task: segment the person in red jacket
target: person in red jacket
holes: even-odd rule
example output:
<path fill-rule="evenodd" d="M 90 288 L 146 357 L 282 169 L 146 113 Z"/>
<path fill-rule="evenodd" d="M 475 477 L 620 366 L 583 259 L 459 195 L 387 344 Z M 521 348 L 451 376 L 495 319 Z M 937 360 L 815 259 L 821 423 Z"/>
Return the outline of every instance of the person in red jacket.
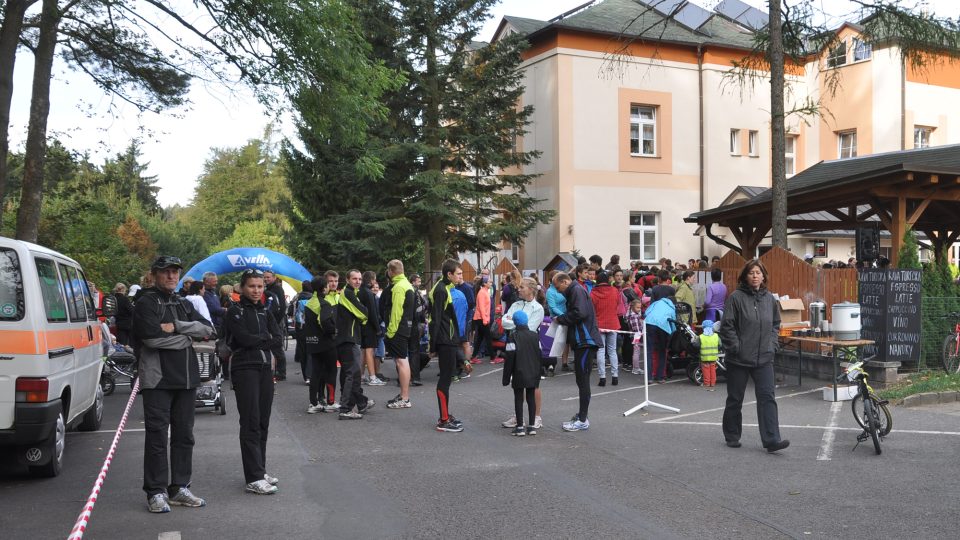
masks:
<path fill-rule="evenodd" d="M 606 386 L 606 362 L 610 361 L 612 376 L 612 386 L 618 386 L 619 362 L 617 352 L 617 332 L 620 328 L 618 309 L 622 295 L 618 289 L 610 284 L 610 277 L 606 271 L 601 270 L 596 273 L 596 284 L 590 293 L 597 319 L 597 325 L 600 331 L 601 341 L 597 356 L 597 361 L 599 381 L 598 386 Z"/>

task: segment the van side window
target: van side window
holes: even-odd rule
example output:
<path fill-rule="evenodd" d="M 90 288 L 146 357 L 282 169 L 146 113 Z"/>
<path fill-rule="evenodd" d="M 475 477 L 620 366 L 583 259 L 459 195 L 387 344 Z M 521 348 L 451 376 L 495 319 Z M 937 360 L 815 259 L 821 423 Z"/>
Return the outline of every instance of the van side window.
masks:
<path fill-rule="evenodd" d="M 15 321 L 20 320 L 24 317 L 25 309 L 22 274 L 18 257 L 15 251 L 11 249 L 0 249 L 0 320 L 9 321 Z"/>
<path fill-rule="evenodd" d="M 72 267 L 62 264 L 58 264 L 60 274 L 66 294 L 67 304 L 70 320 L 75 322 L 86 320 L 86 313 L 78 276 L 76 270 Z"/>
<path fill-rule="evenodd" d="M 48 322 L 63 322 L 67 321 L 67 310 L 62 287 L 58 275 L 55 263 L 52 260 L 43 258 L 35 258 L 40 287 L 44 304 L 46 315 Z"/>
<path fill-rule="evenodd" d="M 79 281 L 83 295 L 83 299 L 86 307 L 88 320 L 97 320 L 97 306 L 94 301 L 88 286 L 88 282 L 82 271 L 78 269 Z"/>

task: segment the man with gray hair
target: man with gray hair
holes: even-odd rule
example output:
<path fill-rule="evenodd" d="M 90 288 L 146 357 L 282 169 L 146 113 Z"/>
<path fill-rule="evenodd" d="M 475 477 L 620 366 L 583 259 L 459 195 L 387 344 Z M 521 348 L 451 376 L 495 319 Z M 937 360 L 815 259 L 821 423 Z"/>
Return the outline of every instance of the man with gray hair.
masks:
<path fill-rule="evenodd" d="M 214 327 L 219 333 L 221 329 L 222 320 L 226 310 L 221 306 L 217 289 L 218 281 L 218 277 L 215 272 L 209 271 L 203 274 L 202 279 L 204 288 L 203 297 L 205 303 L 211 316 L 211 319 Z"/>

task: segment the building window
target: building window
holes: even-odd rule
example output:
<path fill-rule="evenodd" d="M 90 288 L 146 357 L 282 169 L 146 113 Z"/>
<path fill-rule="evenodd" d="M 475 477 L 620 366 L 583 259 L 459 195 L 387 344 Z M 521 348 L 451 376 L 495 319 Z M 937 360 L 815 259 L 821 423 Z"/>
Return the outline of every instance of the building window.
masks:
<path fill-rule="evenodd" d="M 835 47 L 831 49 L 828 54 L 827 63 L 828 67 L 837 67 L 846 64 L 847 60 L 846 42 L 841 42 Z"/>
<path fill-rule="evenodd" d="M 785 173 L 788 178 L 796 174 L 796 152 L 797 136 L 793 135 L 786 135 L 785 138 L 784 152 L 785 162 Z"/>
<path fill-rule="evenodd" d="M 838 154 L 840 159 L 855 157 L 857 156 L 857 138 L 856 131 L 849 131 L 847 132 L 842 132 L 838 133 L 838 142 L 839 150 Z"/>
<path fill-rule="evenodd" d="M 915 126 L 914 131 L 914 148 L 925 148 L 930 146 L 930 139 L 932 134 L 933 128 L 920 126 Z"/>
<path fill-rule="evenodd" d="M 814 258 L 827 258 L 827 248 L 828 244 L 826 239 L 818 239 L 812 241 L 813 252 Z"/>
<path fill-rule="evenodd" d="M 729 146 L 731 155 L 740 155 L 740 129 L 730 129 L 730 137 Z"/>
<path fill-rule="evenodd" d="M 854 62 L 858 61 L 870 59 L 872 54 L 872 45 L 861 40 L 856 38 L 855 37 L 853 41 L 854 45 Z"/>
<path fill-rule="evenodd" d="M 630 109 L 630 149 L 631 155 L 648 156 L 656 156 L 656 107 L 632 105 Z"/>
<path fill-rule="evenodd" d="M 748 134 L 748 152 L 750 156 L 758 156 L 758 131 L 750 130 Z"/>
<path fill-rule="evenodd" d="M 658 260 L 658 225 L 657 227 L 658 216 L 656 213 L 646 212 L 631 212 L 629 221 L 630 247 L 629 251 L 631 260 L 641 260 L 645 262 L 654 262 Z"/>
<path fill-rule="evenodd" d="M 520 263 L 520 245 L 516 243 L 511 243 L 511 262 L 516 263 Z"/>

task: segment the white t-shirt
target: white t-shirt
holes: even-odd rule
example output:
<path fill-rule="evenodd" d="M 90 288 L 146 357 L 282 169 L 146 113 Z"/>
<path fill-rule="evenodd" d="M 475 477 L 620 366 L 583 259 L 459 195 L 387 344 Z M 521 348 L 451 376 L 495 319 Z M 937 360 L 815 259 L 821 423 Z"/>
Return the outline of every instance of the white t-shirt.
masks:
<path fill-rule="evenodd" d="M 203 297 L 199 295 L 189 295 L 185 297 L 194 307 L 197 312 L 212 324 L 212 319 L 209 310 Z"/>

